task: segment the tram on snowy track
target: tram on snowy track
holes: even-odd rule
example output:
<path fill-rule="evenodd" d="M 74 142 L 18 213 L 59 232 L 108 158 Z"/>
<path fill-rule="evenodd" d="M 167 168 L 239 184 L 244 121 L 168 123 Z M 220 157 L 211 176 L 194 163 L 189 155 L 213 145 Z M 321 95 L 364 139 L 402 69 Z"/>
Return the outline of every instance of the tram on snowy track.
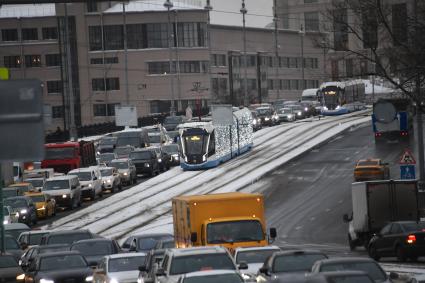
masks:
<path fill-rule="evenodd" d="M 345 114 L 352 111 L 351 109 L 356 107 L 358 108 L 361 106 L 355 106 L 358 104 L 363 104 L 365 100 L 365 84 L 360 80 L 351 80 L 353 81 L 337 82 L 326 82 L 322 84 L 319 88 L 319 94 L 320 100 L 322 104 L 322 115 L 336 115 Z"/>

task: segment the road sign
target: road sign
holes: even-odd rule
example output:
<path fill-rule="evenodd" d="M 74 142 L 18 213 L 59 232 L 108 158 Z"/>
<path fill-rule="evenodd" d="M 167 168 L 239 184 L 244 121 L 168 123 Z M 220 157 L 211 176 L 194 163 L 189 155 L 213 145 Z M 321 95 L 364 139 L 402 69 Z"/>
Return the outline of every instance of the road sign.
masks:
<path fill-rule="evenodd" d="M 233 112 L 232 105 L 211 105 L 212 119 L 213 125 L 223 125 L 221 126 L 228 125 L 232 125 L 233 123 Z"/>
<path fill-rule="evenodd" d="M 115 122 L 116 126 L 138 126 L 138 120 L 137 111 L 136 107 L 132 106 L 120 106 L 116 105 L 115 108 Z"/>
<path fill-rule="evenodd" d="M 415 165 L 401 165 L 400 168 L 400 179 L 404 179 L 402 180 L 409 179 L 416 179 L 415 170 Z"/>
<path fill-rule="evenodd" d="M 409 149 L 406 149 L 400 159 L 399 164 L 406 165 L 416 164 L 416 161 L 412 153 Z"/>

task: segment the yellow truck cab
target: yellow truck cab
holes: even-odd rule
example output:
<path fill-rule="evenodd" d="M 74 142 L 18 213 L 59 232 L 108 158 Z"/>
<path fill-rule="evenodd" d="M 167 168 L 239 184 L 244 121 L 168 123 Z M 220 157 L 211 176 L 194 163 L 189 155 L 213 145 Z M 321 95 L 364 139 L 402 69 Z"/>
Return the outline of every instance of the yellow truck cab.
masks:
<path fill-rule="evenodd" d="M 276 228 L 270 228 L 270 234 L 267 236 L 263 197 L 261 194 L 254 194 L 234 192 L 230 193 L 203 195 L 181 196 L 173 198 L 172 203 L 174 230 L 175 240 L 177 248 L 184 248 L 194 246 L 205 246 L 218 245 L 226 247 L 232 252 L 238 247 L 265 246 L 269 244 L 269 238 L 273 240 L 276 236 Z"/>

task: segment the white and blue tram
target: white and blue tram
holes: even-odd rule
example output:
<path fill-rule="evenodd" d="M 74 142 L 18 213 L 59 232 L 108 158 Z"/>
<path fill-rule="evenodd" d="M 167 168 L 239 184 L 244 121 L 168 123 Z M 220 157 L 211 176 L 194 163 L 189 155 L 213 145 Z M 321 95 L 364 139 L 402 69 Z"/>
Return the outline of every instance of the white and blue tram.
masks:
<path fill-rule="evenodd" d="M 352 105 L 358 103 L 364 103 L 365 99 L 365 83 L 361 80 L 351 80 L 353 81 L 337 82 L 326 82 L 321 85 L 319 89 L 319 94 L 320 100 L 322 104 L 322 115 L 336 115 L 345 114 L 351 111 Z"/>
<path fill-rule="evenodd" d="M 253 138 L 252 117 L 251 113 L 248 109 L 244 108 L 233 112 L 233 124 L 229 126 L 225 126 L 215 125 L 211 122 L 197 122 L 184 124 L 180 130 L 180 137 L 182 152 L 182 158 L 181 167 L 185 170 L 196 170 L 212 168 L 250 150 L 253 146 Z"/>

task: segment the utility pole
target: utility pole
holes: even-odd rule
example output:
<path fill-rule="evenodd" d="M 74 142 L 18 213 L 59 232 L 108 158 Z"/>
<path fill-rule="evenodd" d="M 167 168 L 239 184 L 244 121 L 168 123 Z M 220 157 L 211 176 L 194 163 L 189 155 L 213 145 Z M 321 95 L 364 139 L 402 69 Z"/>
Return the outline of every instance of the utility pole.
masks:
<path fill-rule="evenodd" d="M 166 0 L 164 4 L 163 4 L 165 8 L 167 8 L 168 21 L 167 30 L 167 34 L 169 53 L 169 63 L 170 81 L 171 99 L 170 114 L 171 116 L 175 116 L 175 112 L 174 103 L 175 103 L 174 98 L 174 77 L 173 72 L 172 51 L 172 44 L 171 39 L 172 41 L 171 30 L 172 32 L 171 25 L 170 14 L 170 10 L 173 6 L 173 4 L 170 0 Z"/>
<path fill-rule="evenodd" d="M 280 59 L 279 61 L 278 40 L 278 23 L 277 10 L 276 6 L 277 4 L 277 0 L 274 0 L 274 19 L 273 17 L 274 25 L 274 35 L 275 55 L 276 59 L 275 64 L 275 73 L 276 81 L 278 82 L 277 89 L 277 99 L 280 99 L 280 86 L 279 71 Z"/>
<path fill-rule="evenodd" d="M 305 89 L 305 78 L 304 61 L 304 37 L 305 33 L 302 23 L 300 29 L 299 33 L 301 38 L 301 59 L 302 77 L 302 89 Z"/>
<path fill-rule="evenodd" d="M 243 20 L 243 55 L 244 61 L 243 59 L 244 65 L 243 63 L 244 69 L 244 93 L 243 102 L 244 106 L 248 106 L 248 102 L 247 85 L 247 63 L 246 44 L 246 35 L 245 16 L 247 12 L 247 10 L 245 6 L 245 0 L 242 0 L 242 6 L 240 10 L 241 14 L 242 12 Z"/>
<path fill-rule="evenodd" d="M 126 19 L 126 14 L 125 7 L 126 1 L 123 1 L 122 4 L 123 24 L 124 53 L 124 63 L 125 73 L 125 77 L 126 103 L 128 107 L 130 104 L 129 88 L 128 81 L 128 53 L 127 38 Z M 106 84 L 105 87 L 106 89 Z"/>
<path fill-rule="evenodd" d="M 212 58 L 211 49 L 211 41 L 210 22 L 210 13 L 213 8 L 210 4 L 210 0 L 206 0 L 206 4 L 204 8 L 207 12 L 207 34 L 208 54 L 209 58 L 208 71 L 208 75 L 209 87 L 211 91 L 212 90 L 211 83 L 212 85 L 211 79 L 212 81 L 211 68 L 211 56 Z M 212 92 L 210 91 L 210 98 L 212 98 Z"/>

